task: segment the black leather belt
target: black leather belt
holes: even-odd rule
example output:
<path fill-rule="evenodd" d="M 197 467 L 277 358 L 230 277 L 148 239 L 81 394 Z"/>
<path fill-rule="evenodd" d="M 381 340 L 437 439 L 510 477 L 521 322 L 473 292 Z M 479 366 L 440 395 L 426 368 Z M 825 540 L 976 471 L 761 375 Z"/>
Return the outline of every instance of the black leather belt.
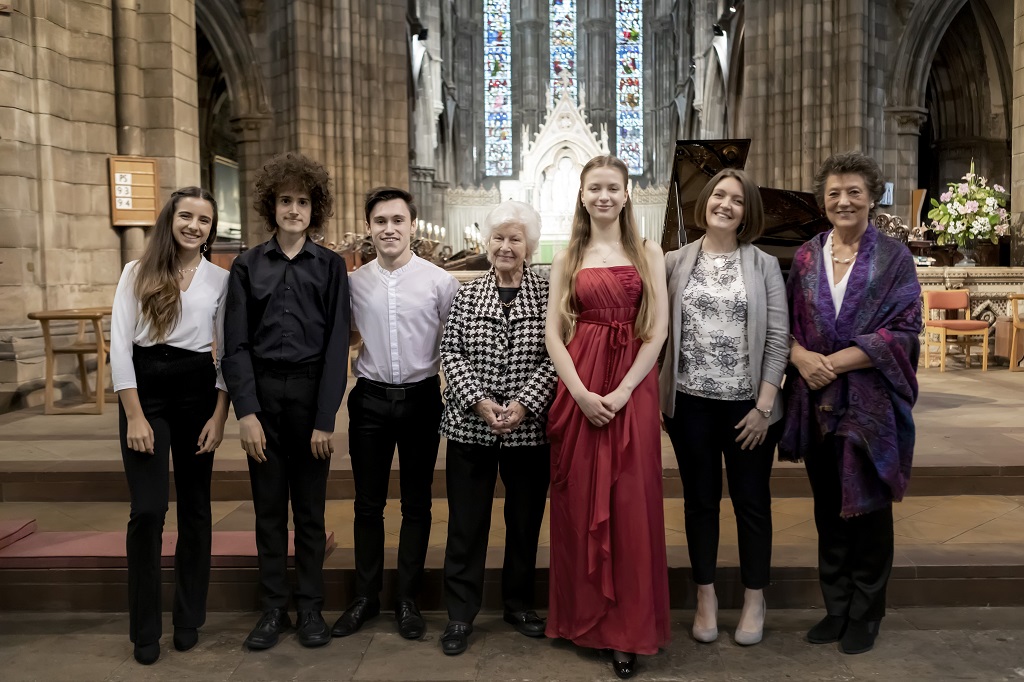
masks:
<path fill-rule="evenodd" d="M 359 377 L 356 383 L 368 394 L 391 401 L 401 401 L 414 397 L 418 394 L 428 391 L 437 392 L 440 384 L 439 377 L 437 375 L 418 382 L 399 384 L 386 384 Z"/>

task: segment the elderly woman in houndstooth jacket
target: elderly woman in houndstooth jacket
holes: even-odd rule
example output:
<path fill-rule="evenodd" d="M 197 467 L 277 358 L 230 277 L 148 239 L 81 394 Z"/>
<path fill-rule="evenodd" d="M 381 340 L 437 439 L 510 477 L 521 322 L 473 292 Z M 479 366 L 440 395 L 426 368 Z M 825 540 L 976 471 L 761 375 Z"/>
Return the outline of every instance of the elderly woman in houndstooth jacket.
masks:
<path fill-rule="evenodd" d="M 450 621 L 440 641 L 444 654 L 457 655 L 465 651 L 482 598 L 485 560 L 496 477 L 499 471 L 505 488 L 506 543 L 502 577 L 504 619 L 524 636 L 544 637 L 545 622 L 531 609 L 537 548 L 549 481 L 549 446 L 545 433 L 547 412 L 557 383 L 554 369 L 545 349 L 544 325 L 548 298 L 548 282 L 528 269 L 525 263 L 540 242 L 540 216 L 529 204 L 508 200 L 494 209 L 483 222 L 482 237 L 492 269 L 484 276 L 464 285 L 454 299 L 439 351 L 447 383 L 441 433 L 448 439 L 446 466 L 449 522 L 444 571 L 446 604 Z"/>

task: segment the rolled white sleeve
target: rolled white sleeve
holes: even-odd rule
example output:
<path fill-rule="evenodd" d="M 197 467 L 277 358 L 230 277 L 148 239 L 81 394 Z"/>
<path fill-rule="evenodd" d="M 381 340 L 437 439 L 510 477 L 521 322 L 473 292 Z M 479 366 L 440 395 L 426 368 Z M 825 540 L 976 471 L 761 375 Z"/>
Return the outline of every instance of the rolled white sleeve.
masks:
<path fill-rule="evenodd" d="M 110 358 L 114 392 L 137 387 L 137 383 L 133 360 L 133 342 L 136 332 L 140 306 L 134 290 L 136 260 L 125 265 L 117 287 L 112 308 Z"/>
<path fill-rule="evenodd" d="M 216 374 L 216 388 L 222 391 L 227 392 L 226 384 L 222 372 L 222 365 L 225 341 L 224 337 L 225 305 L 227 290 L 227 278 L 223 283 L 224 285 L 218 297 L 217 307 L 214 317 L 214 332 L 215 352 Z"/>

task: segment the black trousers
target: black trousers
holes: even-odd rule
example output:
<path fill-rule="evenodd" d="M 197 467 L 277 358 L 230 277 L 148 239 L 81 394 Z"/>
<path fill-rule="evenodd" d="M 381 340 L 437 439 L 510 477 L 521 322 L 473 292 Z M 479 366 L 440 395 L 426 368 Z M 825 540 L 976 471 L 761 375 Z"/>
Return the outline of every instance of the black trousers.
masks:
<path fill-rule="evenodd" d="M 754 400 L 732 401 L 710 399 L 676 392 L 675 417 L 665 419 L 666 427 L 674 448 L 683 485 L 685 524 L 688 550 L 694 581 L 699 585 L 712 584 L 715 578 L 720 532 L 720 506 L 722 495 L 722 458 L 724 454 L 730 497 L 735 511 L 742 583 L 747 589 L 761 589 L 769 585 L 772 544 L 772 528 L 770 478 L 776 444 L 781 433 L 781 420 L 770 427 L 765 442 L 751 450 L 742 450 L 735 440 L 739 433 L 735 426 L 755 405 Z"/>
<path fill-rule="evenodd" d="M 841 439 L 827 437 L 819 450 L 804 459 L 814 498 L 814 514 L 818 535 L 819 579 L 827 613 L 836 616 L 848 616 L 857 620 L 874 621 L 884 617 L 887 583 L 891 573 L 894 551 L 893 513 L 891 503 L 879 510 L 863 515 L 845 519 L 840 516 L 842 498 L 840 472 Z"/>
<path fill-rule="evenodd" d="M 444 564 L 445 600 L 450 620 L 471 624 L 481 608 L 487 547 L 496 478 L 499 472 L 505 488 L 504 520 L 506 541 L 502 574 L 502 597 L 506 611 L 521 611 L 532 607 L 538 538 L 544 514 L 550 475 L 550 445 L 508 447 L 467 444 L 449 440 L 447 445 L 446 466 L 447 495 L 449 504 L 448 536 Z"/>
<path fill-rule="evenodd" d="M 211 532 L 210 491 L 213 453 L 197 455 L 199 437 L 206 422 L 212 417 L 217 399 L 216 374 L 211 353 L 194 352 L 163 345 L 133 348 L 133 358 L 142 410 L 154 433 L 154 455 L 132 450 L 127 445 L 127 418 L 123 406 L 119 411 L 119 427 L 122 456 L 130 493 L 130 515 L 126 537 L 129 589 L 130 640 L 141 645 L 157 642 L 162 634 L 161 573 L 162 533 L 169 500 L 169 456 L 173 458 L 178 534 L 175 555 L 175 583 L 173 622 L 176 627 L 197 628 L 204 624 L 210 572 Z"/>
<path fill-rule="evenodd" d="M 398 600 L 414 600 L 420 589 L 431 526 L 431 489 L 440 438 L 438 430 L 443 409 L 439 380 L 436 376 L 417 383 L 387 387 L 360 378 L 350 394 L 348 401 L 350 420 L 350 450 L 355 488 L 354 515 L 354 542 L 357 596 L 377 599 L 383 586 L 384 542 L 384 515 L 394 454 L 397 445 L 399 457 L 402 519 L 398 555 Z"/>
<path fill-rule="evenodd" d="M 325 502 L 330 460 L 314 458 L 310 444 L 317 408 L 317 398 L 322 367 L 320 363 L 294 364 L 254 360 L 257 396 L 261 407 L 259 417 L 266 437 L 265 462 L 261 463 L 247 457 L 256 518 L 256 533 L 262 606 L 264 610 L 287 607 L 290 593 L 287 575 L 288 525 L 288 506 L 290 497 L 294 526 L 295 563 L 297 578 L 294 600 L 298 611 L 321 611 L 324 600 L 323 567 L 326 541 L 325 522 Z"/>

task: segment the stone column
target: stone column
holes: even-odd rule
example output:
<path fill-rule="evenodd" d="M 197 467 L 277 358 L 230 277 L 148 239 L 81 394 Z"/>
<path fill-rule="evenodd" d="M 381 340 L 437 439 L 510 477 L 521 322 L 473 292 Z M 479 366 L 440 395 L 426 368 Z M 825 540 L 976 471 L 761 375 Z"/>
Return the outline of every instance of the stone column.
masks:
<path fill-rule="evenodd" d="M 520 11 L 522 18 L 513 23 L 513 100 L 512 126 L 513 134 L 513 173 L 521 171 L 521 154 L 523 146 L 529 141 L 522 139 L 521 132 L 525 124 L 533 134 L 537 132 L 546 112 L 546 92 L 550 85 L 548 77 L 549 69 L 547 31 L 548 21 L 541 20 L 531 3 L 523 3 Z M 517 13 L 513 7 L 513 17 Z"/>
<path fill-rule="evenodd" d="M 466 7 L 459 15 L 454 50 L 455 55 L 454 66 L 455 96 L 457 100 L 455 115 L 456 137 L 453 144 L 456 152 L 457 183 L 466 186 L 475 186 L 484 176 L 484 151 L 483 147 L 484 127 L 483 113 L 484 109 L 482 65 L 483 59 L 483 26 L 479 16 Z"/>
<path fill-rule="evenodd" d="M 909 106 L 902 107 L 891 106 L 884 109 L 886 116 L 886 125 L 890 130 L 889 139 L 896 142 L 885 151 L 883 159 L 875 159 L 881 162 L 884 174 L 888 180 L 894 183 L 894 204 L 885 211 L 900 216 L 910 224 L 914 222 L 910 216 L 912 191 L 918 187 L 919 147 L 920 128 L 927 118 L 929 112 L 925 108 Z"/>
<path fill-rule="evenodd" d="M 616 112 L 616 41 L 614 1 L 591 2 L 585 12 L 583 7 L 578 8 L 579 16 L 583 17 L 579 24 L 580 29 L 577 48 L 579 85 L 586 91 L 586 113 L 592 128 L 597 132 L 603 123 L 612 134 L 609 143 L 613 155 L 616 150 L 617 139 Z"/>
<path fill-rule="evenodd" d="M 243 247 L 250 247 L 261 243 L 268 238 L 263 219 L 258 215 L 253 205 L 255 180 L 265 160 L 262 145 L 262 130 L 270 118 L 264 116 L 244 116 L 231 119 L 232 129 L 236 136 L 239 168 L 239 182 Z"/>
<path fill-rule="evenodd" d="M 1012 232 L 1011 251 L 1011 265 L 1018 266 L 1024 265 L 1024 0 L 1014 0 L 1013 91 L 1011 145 L 1012 162 L 1011 175 Z"/>
<path fill-rule="evenodd" d="M 135 0 L 116 0 L 113 9 L 114 43 L 114 59 L 116 90 L 117 149 L 119 155 L 145 155 L 145 143 L 144 132 L 146 125 L 143 95 L 142 71 L 139 67 L 139 22 Z M 121 228 L 121 257 L 122 265 L 141 257 L 145 244 L 145 228 L 137 225 Z"/>
<path fill-rule="evenodd" d="M 171 192 L 180 187 L 200 184 L 198 124 L 198 97 L 196 75 L 196 36 L 194 0 L 178 0 L 174 5 L 174 13 L 156 3 L 140 3 L 138 12 L 139 30 L 139 64 L 143 73 L 143 96 L 146 121 L 145 149 L 146 155 L 158 158 L 161 188 L 160 202 L 166 200 Z"/>

